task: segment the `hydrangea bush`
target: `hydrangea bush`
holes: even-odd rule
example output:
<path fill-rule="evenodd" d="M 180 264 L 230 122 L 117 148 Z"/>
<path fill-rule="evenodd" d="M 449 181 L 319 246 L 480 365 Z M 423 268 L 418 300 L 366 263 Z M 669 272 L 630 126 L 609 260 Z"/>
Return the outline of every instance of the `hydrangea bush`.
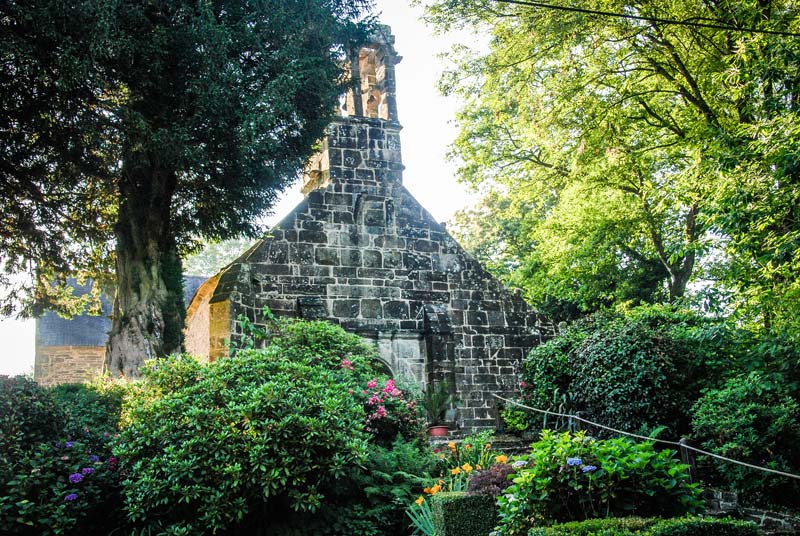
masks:
<path fill-rule="evenodd" d="M 581 432 L 560 434 L 544 430 L 540 441 L 533 444 L 529 455 L 519 457 L 511 463 L 517 470 L 513 483 L 498 500 L 499 508 L 499 536 L 525 536 L 530 528 L 538 525 L 599 517 L 617 517 L 631 515 L 650 515 L 667 516 L 699 511 L 702 507 L 699 487 L 689 483 L 686 467 L 673 458 L 674 452 L 668 450 L 656 451 L 651 442 L 635 443 L 624 438 L 601 440 L 589 438 Z"/>

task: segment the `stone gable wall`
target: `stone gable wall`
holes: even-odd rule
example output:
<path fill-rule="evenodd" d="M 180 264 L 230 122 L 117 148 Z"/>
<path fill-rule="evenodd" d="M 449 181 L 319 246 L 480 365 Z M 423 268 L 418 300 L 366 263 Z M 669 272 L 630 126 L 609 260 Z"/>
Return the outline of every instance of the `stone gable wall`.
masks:
<path fill-rule="evenodd" d="M 228 304 L 232 340 L 237 338 L 235 318 L 242 314 L 259 324 L 264 306 L 279 315 L 327 319 L 374 342 L 387 365 L 397 375 L 410 376 L 423 386 L 445 378 L 454 385 L 461 403 L 457 419 L 463 428 L 495 427 L 494 399 L 490 393 L 509 394 L 517 390 L 519 366 L 525 353 L 546 336 L 541 320 L 518 295 L 510 292 L 484 270 L 403 187 L 398 123 L 390 121 L 357 117 L 338 120 L 329 128 L 327 186 L 309 193 L 306 199 L 263 240 L 223 272 L 209 303 Z"/>

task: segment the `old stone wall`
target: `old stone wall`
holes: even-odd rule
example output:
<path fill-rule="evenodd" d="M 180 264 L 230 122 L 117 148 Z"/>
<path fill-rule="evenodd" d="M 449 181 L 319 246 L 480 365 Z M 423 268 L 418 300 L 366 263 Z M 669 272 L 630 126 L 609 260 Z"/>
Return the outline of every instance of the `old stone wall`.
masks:
<path fill-rule="evenodd" d="M 235 318 L 242 313 L 256 323 L 263 322 L 261 312 L 266 305 L 276 314 L 331 320 L 373 342 L 394 374 L 412 377 L 424 387 L 443 378 L 455 385 L 460 402 L 458 421 L 465 429 L 495 426 L 493 393 L 508 394 L 517 390 L 519 366 L 525 353 L 546 336 L 541 320 L 518 295 L 510 292 L 484 270 L 403 187 L 398 122 L 373 118 L 349 117 L 332 123 L 327 141 L 329 169 L 317 169 L 317 177 L 325 175 L 324 187 L 310 192 L 305 200 L 263 240 L 223 272 L 209 304 L 229 305 L 230 328 L 234 341 L 237 337 Z"/>
<path fill-rule="evenodd" d="M 88 381 L 96 377 L 102 373 L 104 364 L 105 346 L 37 346 L 35 356 L 34 376 L 39 385 L 47 386 L 65 383 L 80 383 Z"/>

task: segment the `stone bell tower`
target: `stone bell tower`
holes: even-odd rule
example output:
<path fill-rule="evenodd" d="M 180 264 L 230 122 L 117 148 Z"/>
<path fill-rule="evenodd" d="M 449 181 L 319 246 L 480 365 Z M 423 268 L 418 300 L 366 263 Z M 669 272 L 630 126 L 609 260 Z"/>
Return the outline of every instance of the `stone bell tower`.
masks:
<path fill-rule="evenodd" d="M 395 39 L 388 26 L 380 25 L 367 43 L 350 51 L 350 82 L 337 117 L 328 129 L 328 135 L 322 142 L 320 152 L 311 158 L 304 172 L 303 193 L 307 195 L 311 191 L 328 186 L 331 178 L 401 182 L 402 165 L 399 133 L 401 129 L 397 113 L 395 66 L 401 61 L 394 48 Z"/>

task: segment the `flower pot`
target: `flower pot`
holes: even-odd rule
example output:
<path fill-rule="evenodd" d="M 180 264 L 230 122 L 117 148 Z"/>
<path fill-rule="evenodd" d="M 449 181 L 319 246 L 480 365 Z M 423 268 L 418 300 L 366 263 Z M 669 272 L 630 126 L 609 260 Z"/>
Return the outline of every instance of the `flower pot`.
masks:
<path fill-rule="evenodd" d="M 449 430 L 448 426 L 440 425 L 430 426 L 428 430 L 429 436 L 438 437 L 447 436 Z"/>

